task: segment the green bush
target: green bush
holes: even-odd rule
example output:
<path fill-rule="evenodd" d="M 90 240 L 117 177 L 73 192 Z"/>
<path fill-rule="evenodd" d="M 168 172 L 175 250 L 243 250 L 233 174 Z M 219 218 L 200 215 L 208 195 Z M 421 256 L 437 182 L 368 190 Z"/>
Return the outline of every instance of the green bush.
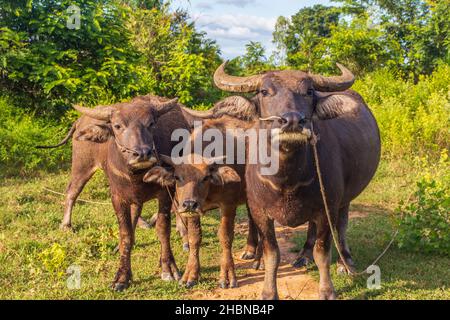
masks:
<path fill-rule="evenodd" d="M 44 145 L 55 142 L 66 135 L 69 126 L 63 124 L 59 125 L 49 125 L 50 121 L 27 114 L 22 111 L 14 105 L 10 99 L 4 97 L 0 97 L 0 176 L 23 175 L 34 175 L 42 170 L 54 170 L 66 167 L 70 164 L 71 147 L 64 147 L 48 150 L 40 150 L 35 148 L 36 145 Z"/>
<path fill-rule="evenodd" d="M 157 1 L 143 3 L 131 1 L 109 0 L 80 0 L 76 2 L 80 9 L 80 29 L 68 29 L 67 22 L 73 13 L 67 10 L 74 3 L 70 0 L 54 1 L 19 1 L 15 2 L 0 0 L 0 88 L 9 94 L 24 97 L 27 103 L 21 106 L 36 111 L 38 115 L 50 115 L 56 118 L 62 117 L 72 104 L 77 103 L 93 106 L 126 100 L 139 95 L 151 93 L 169 97 L 179 97 L 181 102 L 191 105 L 207 99 L 211 101 L 221 93 L 213 87 L 211 76 L 214 70 L 220 63 L 219 50 L 215 42 L 206 38 L 204 33 L 196 32 L 194 24 L 188 21 L 188 15 L 183 12 L 170 12 L 169 5 Z"/>
<path fill-rule="evenodd" d="M 430 77 L 423 76 L 416 85 L 411 81 L 405 81 L 387 70 L 380 70 L 367 75 L 356 83 L 354 87 L 364 98 L 376 117 L 380 127 L 383 144 L 384 156 L 399 158 L 412 158 L 416 156 L 433 155 L 437 158 L 441 150 L 445 148 L 450 149 L 450 65 L 441 64 Z"/>
<path fill-rule="evenodd" d="M 447 150 L 443 150 L 439 163 L 435 165 L 430 165 L 428 159 L 422 161 L 423 175 L 419 178 L 414 196 L 414 199 L 405 204 L 401 204 L 397 211 L 399 231 L 398 243 L 400 247 L 416 251 L 420 251 L 431 252 L 450 256 L 450 173 L 448 169 L 450 166 L 450 162 Z"/>

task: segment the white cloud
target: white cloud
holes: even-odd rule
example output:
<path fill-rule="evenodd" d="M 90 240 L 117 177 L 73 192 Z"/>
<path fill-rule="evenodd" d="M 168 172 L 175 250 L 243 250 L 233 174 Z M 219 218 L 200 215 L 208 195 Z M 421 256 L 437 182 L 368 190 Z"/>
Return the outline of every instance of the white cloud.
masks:
<path fill-rule="evenodd" d="M 216 2 L 219 4 L 234 6 L 238 6 L 237 7 L 243 8 L 251 4 L 253 4 L 257 1 L 253 0 L 217 0 Z"/>
<path fill-rule="evenodd" d="M 196 5 L 196 6 L 198 9 L 207 10 L 212 10 L 213 8 L 213 6 L 209 3 L 205 2 L 201 2 Z"/>
<path fill-rule="evenodd" d="M 249 15 L 238 14 L 234 15 L 228 14 L 218 16 L 206 15 L 199 15 L 193 17 L 198 27 L 208 32 L 217 33 L 224 37 L 228 36 L 232 38 L 243 38 L 247 36 L 255 36 L 262 35 L 266 36 L 272 34 L 276 22 L 276 18 L 267 18 Z"/>
<path fill-rule="evenodd" d="M 276 17 L 268 18 L 253 15 L 239 14 L 220 14 L 216 15 L 206 14 L 194 14 L 193 18 L 196 22 L 197 27 L 207 33 L 209 38 L 216 39 L 220 46 L 224 55 L 229 58 L 245 53 L 245 45 L 250 41 L 259 41 L 266 45 L 271 43 L 272 35 L 276 21 Z M 268 48 L 268 56 L 271 48 Z"/>

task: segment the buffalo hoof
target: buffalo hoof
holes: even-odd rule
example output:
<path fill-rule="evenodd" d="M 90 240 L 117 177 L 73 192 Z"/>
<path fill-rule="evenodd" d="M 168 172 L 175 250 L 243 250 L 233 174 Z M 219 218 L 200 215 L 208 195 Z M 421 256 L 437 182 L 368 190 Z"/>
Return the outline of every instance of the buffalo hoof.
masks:
<path fill-rule="evenodd" d="M 313 260 L 309 258 L 304 256 L 301 256 L 299 257 L 290 264 L 294 267 L 294 268 L 299 269 L 309 266 L 311 263 L 312 265 Z"/>
<path fill-rule="evenodd" d="M 185 252 L 189 252 L 190 247 L 189 249 L 189 243 L 183 243 L 183 251 Z"/>
<path fill-rule="evenodd" d="M 181 277 L 181 275 L 177 272 L 172 273 L 170 272 L 162 272 L 161 275 L 161 279 L 164 281 L 178 281 Z"/>
<path fill-rule="evenodd" d="M 336 294 L 334 290 L 335 289 L 329 288 L 327 289 L 320 289 L 319 292 L 319 300 L 336 300 Z"/>
<path fill-rule="evenodd" d="M 279 296 L 278 296 L 277 292 L 264 292 L 264 290 L 261 296 L 261 299 L 264 300 L 279 300 Z"/>
<path fill-rule="evenodd" d="M 257 271 L 259 270 L 263 270 L 265 269 L 264 262 L 260 260 L 255 260 L 252 267 L 253 267 L 253 269 Z"/>
<path fill-rule="evenodd" d="M 152 227 L 148 222 L 141 218 L 140 217 L 137 223 L 137 226 L 142 229 L 146 229 L 147 230 L 152 228 Z"/>
<path fill-rule="evenodd" d="M 246 251 L 242 254 L 241 259 L 244 260 L 254 260 L 256 255 L 255 254 L 255 253 L 250 252 Z"/>
<path fill-rule="evenodd" d="M 68 232 L 73 232 L 73 228 L 72 228 L 71 224 L 63 224 L 65 223 L 61 224 L 59 228 L 60 228 L 61 231 Z"/>
<path fill-rule="evenodd" d="M 193 280 L 185 282 L 181 280 L 179 282 L 180 286 L 181 285 L 188 289 L 190 289 L 197 285 L 198 282 L 195 280 Z"/>
<path fill-rule="evenodd" d="M 348 272 L 344 265 L 338 265 L 337 268 L 337 274 L 342 276 L 343 275 L 347 275 L 348 273 Z"/>
<path fill-rule="evenodd" d="M 337 274 L 341 276 L 348 275 L 352 275 L 356 273 L 356 269 L 351 265 L 349 265 L 349 270 L 342 264 L 338 264 L 337 267 Z"/>
<path fill-rule="evenodd" d="M 113 290 L 116 292 L 122 292 L 128 288 L 129 286 L 129 282 L 124 283 L 120 282 L 118 282 L 113 284 Z"/>
<path fill-rule="evenodd" d="M 219 287 L 222 289 L 229 289 L 236 288 L 238 287 L 237 280 L 236 281 L 235 279 L 228 283 L 228 281 L 220 281 L 219 283 Z"/>

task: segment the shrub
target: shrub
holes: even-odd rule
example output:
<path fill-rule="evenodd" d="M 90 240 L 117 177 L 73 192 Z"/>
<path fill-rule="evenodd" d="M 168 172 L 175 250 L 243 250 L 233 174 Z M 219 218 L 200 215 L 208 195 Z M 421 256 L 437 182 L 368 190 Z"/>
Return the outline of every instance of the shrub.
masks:
<path fill-rule="evenodd" d="M 36 145 L 48 144 L 55 142 L 64 136 L 68 129 L 68 125 L 62 124 L 51 124 L 43 118 L 38 118 L 17 109 L 10 98 L 0 97 L 0 176 L 7 176 L 19 174 L 24 175 L 36 174 L 39 170 L 54 170 L 59 169 L 70 164 L 70 154 L 71 150 L 68 146 L 49 150 L 40 150 L 35 148 Z"/>
<path fill-rule="evenodd" d="M 43 250 L 37 255 L 37 259 L 40 263 L 41 267 L 44 271 L 56 276 L 61 277 L 65 274 L 66 269 L 68 265 L 66 252 L 62 246 L 55 242 L 52 246 L 47 248 Z"/>
<path fill-rule="evenodd" d="M 381 132 L 384 154 L 389 157 L 402 158 L 412 158 L 416 156 L 433 155 L 436 159 L 443 148 L 450 148 L 450 93 L 450 65 L 442 64 L 430 77 L 422 77 L 416 85 L 411 81 L 405 81 L 397 77 L 394 73 L 387 70 L 380 70 L 366 76 L 357 82 L 354 87 L 364 98 L 378 120 Z"/>
<path fill-rule="evenodd" d="M 419 179 L 414 196 L 414 200 L 400 206 L 397 210 L 398 216 L 399 234 L 398 241 L 399 247 L 417 251 L 421 251 L 437 253 L 450 256 L 450 173 L 448 170 L 450 163 L 447 150 L 443 150 L 439 163 L 433 166 L 427 165 L 427 160 L 422 160 L 424 173 Z"/>

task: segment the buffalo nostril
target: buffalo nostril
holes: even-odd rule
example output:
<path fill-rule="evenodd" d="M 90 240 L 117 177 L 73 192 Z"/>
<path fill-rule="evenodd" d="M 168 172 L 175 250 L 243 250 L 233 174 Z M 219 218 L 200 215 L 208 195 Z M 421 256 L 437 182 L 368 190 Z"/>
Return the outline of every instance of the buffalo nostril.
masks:
<path fill-rule="evenodd" d="M 280 118 L 278 121 L 278 122 L 280 125 L 284 125 L 284 124 L 288 123 L 288 120 L 284 118 Z"/>
<path fill-rule="evenodd" d="M 185 200 L 182 205 L 185 210 L 192 211 L 197 209 L 198 208 L 198 204 L 197 201 L 193 200 Z"/>

